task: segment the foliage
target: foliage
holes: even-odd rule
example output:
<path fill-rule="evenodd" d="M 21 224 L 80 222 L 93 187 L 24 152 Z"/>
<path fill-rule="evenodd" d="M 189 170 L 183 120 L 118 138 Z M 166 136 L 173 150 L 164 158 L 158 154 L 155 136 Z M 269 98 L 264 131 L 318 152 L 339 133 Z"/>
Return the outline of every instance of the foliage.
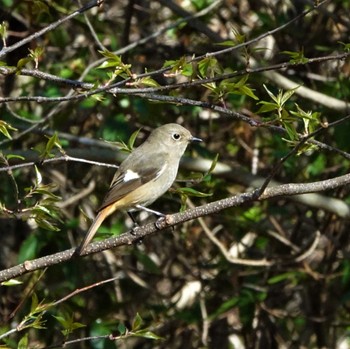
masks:
<path fill-rule="evenodd" d="M 48 256 L 78 245 L 114 174 L 105 164 L 117 164 L 157 126 L 170 122 L 181 123 L 205 142 L 191 146 L 173 188 L 151 207 L 165 213 L 177 212 L 259 188 L 266 177 L 285 184 L 300 183 L 309 184 L 348 173 L 350 156 L 348 107 L 350 87 L 348 1 L 282 2 L 244 0 L 237 2 L 200 0 L 135 2 L 126 0 L 96 4 L 83 0 L 86 6 L 77 12 L 79 2 L 70 1 L 2 0 L 0 8 L 0 76 L 1 80 L 0 153 L 0 270 L 18 265 L 29 273 L 0 284 L 0 347 L 19 348 L 73 347 L 78 348 L 285 348 L 348 348 L 348 303 L 350 291 L 349 236 L 349 186 L 339 185 L 334 189 L 306 199 L 289 195 L 264 201 L 257 200 L 179 225 L 174 229 L 147 237 L 138 244 L 57 264 L 38 273 L 31 270 L 31 259 Z M 133 224 L 121 211 L 103 222 L 100 237 L 119 235 Z M 141 224 L 155 219 L 142 213 L 138 218 Z"/>

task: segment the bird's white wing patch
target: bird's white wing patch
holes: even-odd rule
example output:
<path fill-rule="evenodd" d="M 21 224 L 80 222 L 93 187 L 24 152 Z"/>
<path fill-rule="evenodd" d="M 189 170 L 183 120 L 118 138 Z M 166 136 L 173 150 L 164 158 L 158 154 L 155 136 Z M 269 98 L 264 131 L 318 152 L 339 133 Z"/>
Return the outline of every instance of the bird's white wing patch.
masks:
<path fill-rule="evenodd" d="M 125 172 L 124 176 L 123 181 L 126 182 L 136 179 L 140 178 L 139 174 L 129 169 Z"/>

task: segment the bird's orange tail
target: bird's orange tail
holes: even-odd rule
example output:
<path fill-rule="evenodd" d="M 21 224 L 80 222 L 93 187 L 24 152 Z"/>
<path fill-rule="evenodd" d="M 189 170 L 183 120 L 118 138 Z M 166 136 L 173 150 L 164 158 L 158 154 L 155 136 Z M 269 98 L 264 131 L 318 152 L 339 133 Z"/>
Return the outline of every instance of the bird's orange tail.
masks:
<path fill-rule="evenodd" d="M 106 217 L 108 216 L 109 212 L 108 207 L 99 212 L 93 221 L 84 239 L 78 248 L 76 249 L 75 254 L 79 255 L 79 257 L 93 238 L 98 229 Z"/>

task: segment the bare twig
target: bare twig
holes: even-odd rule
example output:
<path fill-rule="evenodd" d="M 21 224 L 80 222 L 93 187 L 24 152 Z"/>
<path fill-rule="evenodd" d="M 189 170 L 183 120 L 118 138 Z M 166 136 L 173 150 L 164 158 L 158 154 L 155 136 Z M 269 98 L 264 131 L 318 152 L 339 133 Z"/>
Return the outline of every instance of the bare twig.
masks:
<path fill-rule="evenodd" d="M 99 166 L 109 167 L 112 168 L 118 168 L 118 166 L 117 165 L 99 162 L 94 161 L 80 158 L 73 157 L 66 154 L 61 156 L 53 158 L 46 159 L 40 160 L 37 162 L 32 161 L 24 163 L 12 165 L 10 166 L 0 167 L 0 172 L 1 172 L 27 167 L 33 166 L 39 163 L 42 164 L 50 163 L 54 162 L 69 161 L 78 162 Z"/>
<path fill-rule="evenodd" d="M 8 53 L 13 51 L 35 39 L 36 39 L 48 32 L 51 31 L 64 23 L 69 20 L 94 7 L 102 5 L 103 0 L 92 0 L 86 5 L 67 16 L 51 24 L 39 31 L 25 38 L 10 46 L 3 48 L 0 52 L 0 58 L 4 57 Z"/>

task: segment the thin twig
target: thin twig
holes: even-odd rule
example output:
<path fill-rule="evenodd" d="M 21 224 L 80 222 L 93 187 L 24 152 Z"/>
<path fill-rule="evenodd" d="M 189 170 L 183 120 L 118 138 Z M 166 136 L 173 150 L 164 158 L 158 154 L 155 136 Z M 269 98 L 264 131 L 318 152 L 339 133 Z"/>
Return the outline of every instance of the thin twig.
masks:
<path fill-rule="evenodd" d="M 79 162 L 93 165 L 98 166 L 102 166 L 110 168 L 118 168 L 119 166 L 112 164 L 99 162 L 80 158 L 70 156 L 66 154 L 61 156 L 53 158 L 45 159 L 37 161 L 38 162 L 33 161 L 12 165 L 10 166 L 0 167 L 0 172 L 4 172 L 7 171 L 21 168 L 26 167 L 30 167 L 39 164 L 43 164 L 55 162 L 68 161 Z"/>
<path fill-rule="evenodd" d="M 77 10 L 63 18 L 60 19 L 44 28 L 21 40 L 10 46 L 3 48 L 0 52 L 0 58 L 4 57 L 5 55 L 30 42 L 35 39 L 36 39 L 50 31 L 54 30 L 56 28 L 69 20 L 94 7 L 102 5 L 103 0 L 93 0 L 81 8 Z"/>

